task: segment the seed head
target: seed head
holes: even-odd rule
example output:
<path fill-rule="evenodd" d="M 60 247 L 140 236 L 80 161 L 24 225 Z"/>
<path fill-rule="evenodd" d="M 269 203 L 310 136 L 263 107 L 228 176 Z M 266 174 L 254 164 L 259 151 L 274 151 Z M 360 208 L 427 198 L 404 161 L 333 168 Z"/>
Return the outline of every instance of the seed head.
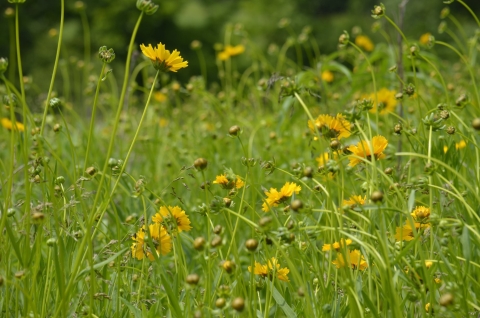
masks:
<path fill-rule="evenodd" d="M 250 251 L 252 252 L 256 250 L 258 246 L 258 241 L 255 239 L 248 239 L 245 244 L 246 248 Z"/>

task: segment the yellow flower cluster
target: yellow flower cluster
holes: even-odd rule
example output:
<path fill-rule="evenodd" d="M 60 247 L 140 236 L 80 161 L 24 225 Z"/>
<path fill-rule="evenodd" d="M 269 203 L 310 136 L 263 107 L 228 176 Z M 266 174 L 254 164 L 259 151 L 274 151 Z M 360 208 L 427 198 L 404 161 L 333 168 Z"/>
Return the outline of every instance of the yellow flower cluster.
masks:
<path fill-rule="evenodd" d="M 8 130 L 12 130 L 12 129 L 22 132 L 26 129 L 25 128 L 23 124 L 17 121 L 16 123 L 15 121 L 15 127 L 12 121 L 8 118 L 1 118 L 0 121 L 1 126 L 4 128 Z"/>
<path fill-rule="evenodd" d="M 377 94 L 373 93 L 364 97 L 365 99 L 369 99 L 373 101 L 373 106 L 370 110 L 371 113 L 375 113 L 378 112 L 382 115 L 387 114 L 391 112 L 394 112 L 397 105 L 397 100 L 395 97 L 396 94 L 395 91 L 385 88 L 381 88 L 383 89 L 378 90 Z"/>
<path fill-rule="evenodd" d="M 132 257 L 141 260 L 146 256 L 151 262 L 156 258 L 152 252 L 154 249 L 157 255 L 165 255 L 171 251 L 172 247 L 172 240 L 170 235 L 168 229 L 172 232 L 188 231 L 192 229 L 190 225 L 191 222 L 185 212 L 179 206 L 161 206 L 158 213 L 155 214 L 152 218 L 153 224 L 148 225 L 148 234 L 145 225 L 140 228 L 139 231 L 132 236 L 133 243 L 131 247 Z M 149 235 L 150 239 L 146 239 Z"/>
<path fill-rule="evenodd" d="M 331 262 L 337 267 L 335 268 L 342 268 L 348 266 L 354 269 L 365 270 L 369 265 L 361 254 L 359 250 L 341 251 L 353 242 L 350 238 L 345 240 L 342 238 L 339 242 L 335 242 L 331 244 L 324 244 L 321 251 L 330 251 L 334 250 L 337 254 L 336 255 L 336 259 Z"/>
<path fill-rule="evenodd" d="M 428 229 L 431 225 L 427 222 L 429 218 L 430 214 L 430 208 L 425 207 L 421 206 L 415 208 L 411 215 L 414 221 L 413 228 L 411 222 L 407 221 L 404 226 L 396 228 L 395 237 L 396 241 L 410 241 L 414 239 L 414 227 L 416 231 Z"/>
<path fill-rule="evenodd" d="M 364 35 L 358 35 L 355 39 L 355 44 L 366 51 L 369 52 L 373 51 L 374 47 L 374 45 L 370 38 Z"/>
<path fill-rule="evenodd" d="M 366 201 L 366 196 L 363 197 L 359 195 L 353 195 L 347 200 L 343 200 L 342 206 L 347 206 L 352 209 L 358 206 L 359 205 L 364 205 Z"/>
<path fill-rule="evenodd" d="M 255 261 L 253 271 L 251 266 L 248 267 L 248 271 L 260 276 L 264 278 L 267 277 L 271 278 L 274 274 L 280 280 L 287 282 L 289 282 L 288 274 L 290 270 L 286 267 L 282 268 L 275 257 L 268 260 L 266 265 L 262 265 L 262 264 Z"/>
<path fill-rule="evenodd" d="M 243 187 L 245 183 L 241 179 L 239 176 L 236 176 L 235 179 L 234 179 L 230 177 L 226 174 L 222 174 L 215 177 L 217 178 L 213 181 L 213 184 L 218 184 L 222 186 L 222 188 L 227 189 L 231 189 L 235 188 L 239 189 Z"/>
<path fill-rule="evenodd" d="M 264 193 L 268 196 L 267 197 L 262 206 L 262 210 L 266 212 L 270 211 L 271 207 L 277 207 L 280 203 L 285 201 L 289 197 L 291 197 L 294 193 L 297 194 L 301 191 L 301 187 L 293 182 L 286 182 L 279 192 L 276 188 L 272 188 Z"/>

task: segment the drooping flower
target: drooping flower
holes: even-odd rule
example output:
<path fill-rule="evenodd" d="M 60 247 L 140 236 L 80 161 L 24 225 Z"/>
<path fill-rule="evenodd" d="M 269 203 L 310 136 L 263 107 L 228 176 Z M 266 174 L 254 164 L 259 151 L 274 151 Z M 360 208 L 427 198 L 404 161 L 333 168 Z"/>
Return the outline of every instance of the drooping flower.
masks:
<path fill-rule="evenodd" d="M 228 60 L 230 57 L 235 56 L 241 54 L 245 51 L 245 48 L 242 44 L 234 46 L 229 45 L 225 46 L 224 50 L 218 54 L 218 58 L 223 61 Z"/>
<path fill-rule="evenodd" d="M 358 35 L 355 39 L 355 44 L 366 51 L 370 52 L 373 51 L 374 47 L 374 45 L 370 38 L 364 35 Z"/>
<path fill-rule="evenodd" d="M 353 209 L 354 208 L 359 205 L 364 205 L 366 201 L 366 196 L 363 197 L 359 195 L 353 195 L 347 200 L 343 200 L 342 206 L 347 206 Z"/>
<path fill-rule="evenodd" d="M 178 232 L 186 231 L 190 231 L 192 229 L 191 222 L 186 214 L 184 210 L 177 206 L 171 207 L 173 206 L 161 206 L 158 213 L 157 213 L 152 217 L 152 221 L 159 224 L 165 221 L 168 225 L 168 220 L 173 219 L 176 225 L 177 226 L 173 225 L 173 229 L 178 229 Z"/>
<path fill-rule="evenodd" d="M 373 102 L 373 106 L 370 112 L 373 113 L 379 112 L 379 114 L 383 115 L 392 112 L 394 112 L 397 105 L 397 101 L 395 97 L 395 91 L 383 88 L 378 91 L 376 96 L 378 103 L 375 102 L 375 94 L 373 93 L 366 97 L 366 98 L 371 100 Z"/>
<path fill-rule="evenodd" d="M 384 158 L 386 155 L 382 152 L 387 148 L 388 142 L 386 138 L 382 136 L 374 136 L 371 142 L 371 150 L 369 146 L 369 142 L 363 140 L 357 143 L 357 145 L 352 145 L 347 148 L 352 154 L 349 158 L 349 166 L 353 167 L 362 162 L 363 161 L 357 157 L 364 158 L 370 160 L 373 154 L 376 160 Z"/>
<path fill-rule="evenodd" d="M 143 54 L 150 59 L 155 69 L 164 72 L 170 71 L 175 72 L 182 68 L 186 68 L 188 66 L 188 62 L 183 60 L 178 50 L 170 51 L 165 49 L 165 45 L 160 42 L 155 48 L 149 43 L 148 47 L 142 44 L 140 46 Z"/>
<path fill-rule="evenodd" d="M 1 126 L 4 128 L 8 130 L 12 130 L 12 129 L 20 131 L 18 132 L 23 132 L 25 129 L 24 125 L 21 123 L 17 121 L 16 123 L 15 121 L 15 127 L 14 124 L 9 118 L 1 118 L 0 121 Z"/>
<path fill-rule="evenodd" d="M 333 249 L 334 250 L 339 251 L 342 247 L 350 245 L 353 242 L 351 241 L 353 240 L 349 239 L 344 240 L 343 238 L 339 241 L 341 242 L 335 242 L 331 244 L 324 244 L 322 248 L 322 251 L 329 251 Z"/>
<path fill-rule="evenodd" d="M 337 268 L 341 268 L 349 266 L 354 269 L 365 270 L 368 266 L 368 264 L 364 258 L 361 254 L 359 250 L 355 250 L 348 252 L 346 255 L 346 260 L 345 258 L 343 254 L 344 253 L 337 253 L 337 258 L 333 261 L 332 262 L 336 267 Z"/>
<path fill-rule="evenodd" d="M 156 251 L 157 255 L 165 255 L 172 250 L 172 245 L 171 238 L 166 229 L 160 224 L 156 223 L 150 225 L 149 228 L 151 238 Z M 151 251 L 148 241 L 145 238 L 146 231 L 143 225 L 136 234 L 134 234 L 132 238 L 134 242 L 131 247 L 132 255 L 135 259 L 142 260 L 146 256 L 152 262 L 155 258 Z"/>
<path fill-rule="evenodd" d="M 313 123 L 310 119 L 308 122 L 308 126 L 311 132 L 315 134 L 315 129 L 317 129 L 321 135 L 327 138 L 338 138 L 336 139 L 346 138 L 350 136 L 351 123 L 347 120 L 345 118 L 342 114 L 338 114 L 334 117 L 325 114 L 323 115 L 319 115 Z"/>
<path fill-rule="evenodd" d="M 290 270 L 286 267 L 282 268 L 275 257 L 273 257 L 268 260 L 266 265 L 262 265 L 262 264 L 255 261 L 253 272 L 256 276 L 257 275 L 264 277 L 271 277 L 275 273 L 278 279 L 287 282 L 289 282 L 288 274 Z M 252 273 L 252 267 L 250 265 L 247 270 Z"/>
<path fill-rule="evenodd" d="M 235 188 L 239 189 L 243 187 L 245 183 L 243 182 L 239 176 L 235 176 L 235 179 L 232 179 L 230 175 L 229 177 L 227 174 L 222 174 L 218 176 L 216 176 L 216 178 L 213 182 L 214 184 L 218 184 L 222 186 L 222 188 L 227 189 L 231 189 Z"/>
<path fill-rule="evenodd" d="M 276 188 L 272 188 L 264 193 L 268 196 L 267 197 L 262 206 L 263 211 L 267 212 L 271 209 L 269 208 L 278 206 L 281 202 L 285 201 L 289 197 L 291 197 L 294 193 L 297 194 L 301 191 L 301 187 L 293 182 L 286 182 L 279 192 Z"/>
<path fill-rule="evenodd" d="M 334 75 L 332 71 L 326 70 L 321 73 L 321 79 L 326 82 L 330 83 L 333 82 L 334 78 Z"/>

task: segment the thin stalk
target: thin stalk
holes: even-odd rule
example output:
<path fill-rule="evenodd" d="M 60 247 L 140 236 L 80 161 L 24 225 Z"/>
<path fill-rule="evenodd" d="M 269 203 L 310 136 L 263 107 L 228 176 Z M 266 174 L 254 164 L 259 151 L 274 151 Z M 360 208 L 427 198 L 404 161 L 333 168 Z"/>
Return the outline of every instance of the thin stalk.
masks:
<path fill-rule="evenodd" d="M 48 112 L 50 99 L 52 93 L 56 75 L 59 61 L 62 43 L 64 23 L 64 0 L 61 0 L 61 15 L 59 31 L 59 35 L 55 60 L 50 84 L 48 92 L 43 116 L 40 129 L 40 135 L 43 135 L 45 125 L 46 121 L 46 117 Z"/>

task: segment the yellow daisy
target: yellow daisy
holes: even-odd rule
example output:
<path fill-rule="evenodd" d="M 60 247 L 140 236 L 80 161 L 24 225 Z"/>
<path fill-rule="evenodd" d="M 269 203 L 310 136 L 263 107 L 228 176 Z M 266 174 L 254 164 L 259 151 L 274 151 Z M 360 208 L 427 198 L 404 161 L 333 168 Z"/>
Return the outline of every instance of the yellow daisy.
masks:
<path fill-rule="evenodd" d="M 353 167 L 362 162 L 363 161 L 357 157 L 364 158 L 370 160 L 373 154 L 376 160 L 384 158 L 385 154 L 382 152 L 387 148 L 388 142 L 386 138 L 382 136 L 374 136 L 371 142 L 372 150 L 369 146 L 369 142 L 363 140 L 357 143 L 357 145 L 352 145 L 347 148 L 352 154 L 349 158 L 349 166 Z M 373 150 L 373 153 L 370 151 Z"/>
<path fill-rule="evenodd" d="M 328 70 L 321 72 L 321 79 L 326 82 L 330 83 L 333 82 L 334 78 L 334 74 L 330 71 Z"/>
<path fill-rule="evenodd" d="M 395 239 L 397 241 L 401 241 L 405 240 L 406 241 L 410 241 L 414 239 L 414 232 L 412 226 L 411 226 L 408 221 L 403 227 L 398 227 L 396 228 Z M 424 229 L 430 228 L 430 224 L 423 224 L 415 221 L 414 226 L 417 231 Z"/>
<path fill-rule="evenodd" d="M 227 45 L 224 49 L 223 51 L 218 54 L 218 58 L 223 61 L 228 60 L 230 57 L 235 56 L 241 54 L 245 51 L 245 47 L 243 45 L 239 45 L 235 46 Z"/>
<path fill-rule="evenodd" d="M 271 188 L 270 190 L 265 192 L 267 198 L 264 202 L 262 206 L 262 210 L 266 212 L 270 211 L 270 207 L 274 207 L 278 206 L 281 202 L 285 201 L 289 197 L 291 197 L 294 193 L 297 194 L 301 191 L 301 187 L 293 182 L 286 182 L 284 186 L 279 191 L 275 188 Z"/>
<path fill-rule="evenodd" d="M 417 207 L 412 211 L 411 215 L 414 220 L 422 220 L 428 218 L 430 215 L 430 208 L 422 206 L 418 207 Z"/>
<path fill-rule="evenodd" d="M 184 210 L 177 206 L 171 207 L 173 206 L 161 206 L 158 213 L 157 213 L 152 217 L 152 221 L 159 224 L 168 219 L 173 218 L 175 221 L 178 232 L 186 231 L 190 231 L 192 229 L 191 222 L 186 214 Z"/>
<path fill-rule="evenodd" d="M 363 197 L 359 195 L 353 195 L 347 200 L 343 200 L 342 206 L 349 206 L 350 208 L 354 208 L 359 205 L 364 205 L 366 201 L 366 196 Z"/>
<path fill-rule="evenodd" d="M 332 262 L 337 268 L 341 268 L 349 266 L 354 269 L 365 270 L 368 266 L 368 264 L 364 258 L 361 254 L 359 250 L 355 250 L 351 251 L 346 254 L 347 258 L 346 260 L 344 256 L 342 253 L 338 253 L 337 258 L 333 261 Z"/>
<path fill-rule="evenodd" d="M 349 137 L 351 134 L 350 130 L 351 124 L 342 114 L 337 114 L 337 116 L 333 117 L 329 115 L 319 115 L 313 123 L 310 119 L 308 122 L 308 127 L 313 134 L 315 132 L 315 128 L 319 131 L 321 135 L 327 138 L 335 138 L 340 139 Z"/>
<path fill-rule="evenodd" d="M 419 41 L 421 44 L 425 45 L 429 44 L 430 40 L 431 33 L 427 32 L 427 33 L 422 34 L 419 40 Z"/>
<path fill-rule="evenodd" d="M 394 112 L 397 105 L 397 100 L 395 97 L 395 91 L 385 88 L 381 88 L 377 93 L 378 105 L 375 101 L 375 94 L 373 93 L 365 98 L 373 101 L 373 108 L 369 110 L 372 113 L 376 113 L 377 111 L 382 115 L 392 112 Z"/>
<path fill-rule="evenodd" d="M 149 226 L 151 238 L 156 251 L 157 255 L 164 255 L 171 251 L 172 245 L 171 238 L 166 229 L 160 224 L 153 224 Z M 131 247 L 132 255 L 135 259 L 142 260 L 146 255 L 149 260 L 153 261 L 155 259 L 148 245 L 148 242 L 145 242 L 145 226 L 142 226 L 138 232 L 134 234 L 132 238 L 134 242 Z"/>
<path fill-rule="evenodd" d="M 140 46 L 143 54 L 150 59 L 155 69 L 164 72 L 170 71 L 173 72 L 177 72 L 181 68 L 185 68 L 188 66 L 188 62 L 183 60 L 181 56 L 179 51 L 175 50 L 171 52 L 165 49 L 165 45 L 160 42 L 155 48 L 149 43 L 148 47 L 142 44 Z"/>

